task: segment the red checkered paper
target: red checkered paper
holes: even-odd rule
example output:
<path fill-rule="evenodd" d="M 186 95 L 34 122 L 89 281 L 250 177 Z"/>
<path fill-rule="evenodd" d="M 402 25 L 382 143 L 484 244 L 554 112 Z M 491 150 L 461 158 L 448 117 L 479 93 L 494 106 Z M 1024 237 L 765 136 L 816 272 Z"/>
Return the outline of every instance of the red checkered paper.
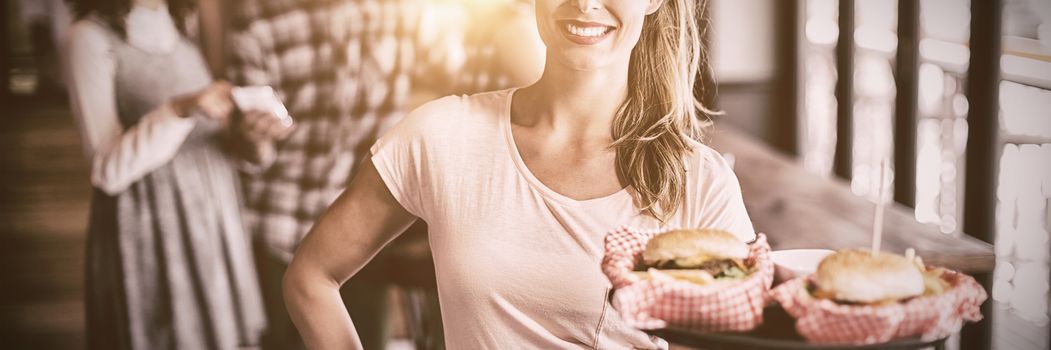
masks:
<path fill-rule="evenodd" d="M 757 270 L 743 280 L 726 283 L 719 280 L 706 286 L 683 281 L 658 273 L 646 281 L 632 273 L 649 239 L 658 234 L 669 230 L 645 231 L 622 227 L 608 233 L 605 238 L 605 255 L 602 262 L 602 269 L 615 288 L 611 303 L 629 325 L 642 329 L 658 329 L 670 325 L 711 332 L 734 331 L 748 331 L 761 324 L 766 295 L 773 281 L 773 265 L 769 256 L 770 248 L 765 235 L 759 234 L 755 242 L 750 244 L 750 257 L 744 262 L 747 267 L 757 267 Z"/>
<path fill-rule="evenodd" d="M 812 343 L 861 345 L 882 343 L 896 339 L 920 336 L 923 341 L 936 340 L 960 331 L 964 321 L 978 321 L 982 318 L 979 307 L 987 298 L 986 292 L 971 276 L 947 270 L 941 277 L 950 284 L 950 288 L 941 294 L 917 297 L 904 302 L 872 306 L 864 305 L 843 305 L 827 299 L 815 299 L 807 289 L 811 277 L 800 277 L 784 283 L 771 291 L 771 297 L 783 306 L 788 314 L 796 319 L 796 330 L 805 338 Z"/>

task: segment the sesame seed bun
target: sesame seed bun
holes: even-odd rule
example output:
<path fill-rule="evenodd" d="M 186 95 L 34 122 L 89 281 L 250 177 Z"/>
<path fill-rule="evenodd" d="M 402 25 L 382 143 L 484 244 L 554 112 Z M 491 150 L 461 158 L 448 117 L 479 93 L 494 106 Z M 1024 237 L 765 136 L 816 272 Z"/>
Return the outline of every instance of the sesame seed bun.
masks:
<path fill-rule="evenodd" d="M 729 259 L 742 260 L 748 257 L 749 250 L 746 244 L 729 232 L 711 229 L 689 229 L 669 231 L 656 236 L 649 240 L 643 253 L 643 260 L 648 264 L 654 264 L 660 261 L 677 261 L 681 267 L 698 266 L 712 260 L 722 260 Z"/>
<path fill-rule="evenodd" d="M 915 263 L 900 255 L 884 252 L 875 257 L 867 250 L 844 250 L 828 256 L 819 263 L 814 277 L 818 294 L 837 301 L 866 304 L 894 301 L 924 294 L 924 277 Z"/>

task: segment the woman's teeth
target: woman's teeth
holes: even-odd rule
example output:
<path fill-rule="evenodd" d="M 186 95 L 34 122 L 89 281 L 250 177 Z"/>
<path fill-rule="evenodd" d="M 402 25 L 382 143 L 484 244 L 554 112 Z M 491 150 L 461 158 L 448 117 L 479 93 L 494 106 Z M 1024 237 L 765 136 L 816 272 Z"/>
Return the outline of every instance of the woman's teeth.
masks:
<path fill-rule="evenodd" d="M 570 24 L 566 24 L 567 30 L 572 34 L 577 36 L 588 37 L 600 37 L 604 35 L 609 31 L 610 27 L 601 26 L 597 27 L 581 27 Z"/>

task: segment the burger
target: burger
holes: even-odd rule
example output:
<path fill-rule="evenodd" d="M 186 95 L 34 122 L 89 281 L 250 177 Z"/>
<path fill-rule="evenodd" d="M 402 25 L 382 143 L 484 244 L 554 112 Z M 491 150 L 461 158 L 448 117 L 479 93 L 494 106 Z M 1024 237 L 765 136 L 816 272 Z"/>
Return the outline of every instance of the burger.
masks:
<path fill-rule="evenodd" d="M 654 273 L 662 273 L 675 279 L 700 284 L 707 284 L 717 281 L 730 281 L 742 279 L 753 271 L 743 263 L 749 255 L 749 247 L 729 232 L 712 229 L 686 229 L 666 232 L 658 235 L 649 240 L 642 254 L 642 263 L 637 265 L 636 275 L 644 279 L 650 279 Z"/>
<path fill-rule="evenodd" d="M 820 262 L 813 277 L 811 288 L 811 294 L 818 298 L 827 299 L 843 304 L 862 305 L 877 305 L 904 301 L 918 296 L 939 294 L 948 288 L 948 284 L 941 276 L 944 270 L 939 268 L 929 269 L 924 266 L 921 259 L 884 252 L 873 254 L 867 250 L 845 250 L 830 255 Z"/>

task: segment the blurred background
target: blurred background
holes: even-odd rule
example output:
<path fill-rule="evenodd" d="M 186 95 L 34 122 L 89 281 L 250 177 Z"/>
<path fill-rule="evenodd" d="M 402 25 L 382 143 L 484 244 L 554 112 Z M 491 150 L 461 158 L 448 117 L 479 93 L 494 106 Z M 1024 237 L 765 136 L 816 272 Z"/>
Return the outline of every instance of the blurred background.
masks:
<path fill-rule="evenodd" d="M 1051 334 L 1048 317 L 1051 244 L 1051 0 L 711 0 L 701 20 L 711 24 L 706 36 L 713 67 L 706 84 L 716 83 L 717 89 L 703 89 L 707 103 L 726 113 L 717 119 L 721 128 L 735 128 L 774 148 L 820 178 L 847 183 L 855 195 L 877 201 L 880 160 L 889 159 L 893 171 L 890 199 L 913 209 L 916 221 L 936 226 L 944 235 L 969 235 L 995 245 L 997 264 L 991 283 L 990 331 L 978 338 L 978 348 L 1011 349 L 1049 349 Z M 0 343 L 10 349 L 82 348 L 85 232 L 91 193 L 88 168 L 63 84 L 63 40 L 72 18 L 62 0 L 4 0 L 0 10 L 0 123 L 0 306 Z M 472 81 L 423 84 L 413 92 L 413 104 L 449 92 L 448 85 L 472 86 L 450 90 L 464 91 L 529 83 L 529 69 L 522 77 L 470 73 L 476 58 L 498 55 L 498 45 L 463 45 L 479 38 L 469 25 L 488 17 L 471 12 L 485 0 L 418 0 L 440 4 L 434 18 L 455 38 L 442 55 L 451 58 L 452 76 Z M 412 313 L 406 311 L 406 294 L 393 291 L 393 333 L 392 347 L 411 348 Z M 228 64 L 227 31 L 206 32 L 209 66 L 220 76 Z M 209 5 L 227 25 L 236 2 L 202 1 L 202 9 Z M 529 23 L 528 1 L 517 3 L 519 15 Z"/>
<path fill-rule="evenodd" d="M 1051 1 L 1025 0 L 982 1 L 940 0 L 772 1 L 750 0 L 746 1 L 714 1 L 711 9 L 714 64 L 719 87 L 718 106 L 729 114 L 724 119 L 775 146 L 817 175 L 846 180 L 854 194 L 877 201 L 880 161 L 887 158 L 893 166 L 892 199 L 913 209 L 916 221 L 936 225 L 945 235 L 970 235 L 994 244 L 997 262 L 992 284 L 993 312 L 992 349 L 1047 349 L 1049 345 L 1048 304 L 1049 256 L 1048 233 L 1051 226 L 1051 48 Z"/>

